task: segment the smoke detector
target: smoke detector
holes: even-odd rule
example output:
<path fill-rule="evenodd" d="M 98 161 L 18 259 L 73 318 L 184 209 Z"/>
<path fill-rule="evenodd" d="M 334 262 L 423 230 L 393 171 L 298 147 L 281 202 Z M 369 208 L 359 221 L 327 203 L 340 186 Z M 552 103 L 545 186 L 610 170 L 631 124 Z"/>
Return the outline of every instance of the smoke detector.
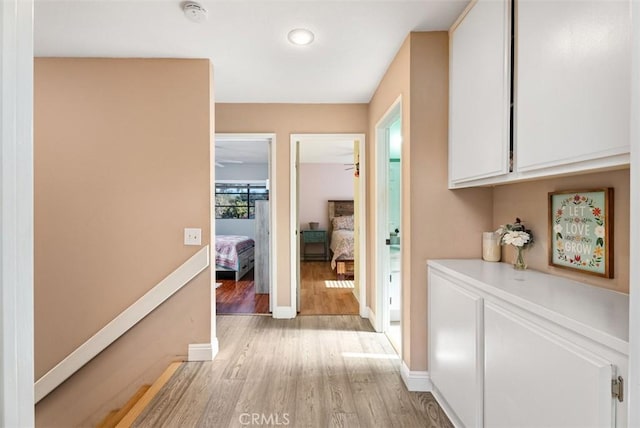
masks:
<path fill-rule="evenodd" d="M 199 4 L 195 2 L 185 2 L 183 5 L 183 11 L 186 17 L 190 20 L 197 23 L 205 21 L 207 18 L 207 10 Z"/>

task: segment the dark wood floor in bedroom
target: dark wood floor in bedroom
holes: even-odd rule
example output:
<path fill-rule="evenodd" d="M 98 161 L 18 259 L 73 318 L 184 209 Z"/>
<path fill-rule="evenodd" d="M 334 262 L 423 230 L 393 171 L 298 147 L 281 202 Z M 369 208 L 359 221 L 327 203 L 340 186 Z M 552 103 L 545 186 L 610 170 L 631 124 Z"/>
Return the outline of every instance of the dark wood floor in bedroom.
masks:
<path fill-rule="evenodd" d="M 359 313 L 359 306 L 351 288 L 327 288 L 325 281 L 331 281 L 336 279 L 335 271 L 331 269 L 330 262 L 318 261 L 305 261 L 300 264 L 301 286 L 301 306 L 300 315 L 350 315 Z M 253 271 L 252 270 L 237 282 L 232 279 L 216 279 L 222 285 L 216 289 L 216 313 L 221 314 L 269 314 L 269 298 L 267 294 L 255 294 Z"/>
<path fill-rule="evenodd" d="M 216 283 L 222 283 L 222 285 L 216 289 L 216 314 L 269 314 L 269 298 L 268 294 L 255 294 L 254 271 L 252 268 L 243 278 L 236 282 L 231 275 L 228 280 L 223 277 L 218 277 Z"/>

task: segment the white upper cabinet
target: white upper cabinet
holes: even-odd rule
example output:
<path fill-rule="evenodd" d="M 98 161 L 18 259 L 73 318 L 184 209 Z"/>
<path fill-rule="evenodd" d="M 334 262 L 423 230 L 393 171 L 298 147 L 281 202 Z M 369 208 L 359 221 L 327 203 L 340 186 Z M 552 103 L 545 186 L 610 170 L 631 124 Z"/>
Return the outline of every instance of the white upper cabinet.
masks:
<path fill-rule="evenodd" d="M 450 34 L 450 113 L 449 136 L 449 177 L 452 184 L 509 173 L 510 107 L 510 42 L 511 36 L 510 13 L 510 1 L 480 0 L 468 7 L 468 13 L 452 27 Z"/>
<path fill-rule="evenodd" d="M 575 166 L 579 170 L 628 163 L 629 150 L 631 54 L 630 33 L 631 14 L 629 1 L 607 0 L 585 1 L 541 1 L 525 0 L 517 2 L 516 13 L 516 159 L 517 171 L 524 172 L 559 166 L 572 169 L 571 164 L 598 160 L 599 164 Z"/>
<path fill-rule="evenodd" d="M 450 31 L 449 188 L 491 185 L 552 176 L 587 172 L 628 165 L 630 157 L 631 27 L 631 0 L 590 0 L 568 1 L 527 0 L 503 1 L 479 0 L 468 7 Z M 514 47 L 515 61 L 511 62 L 511 43 Z"/>

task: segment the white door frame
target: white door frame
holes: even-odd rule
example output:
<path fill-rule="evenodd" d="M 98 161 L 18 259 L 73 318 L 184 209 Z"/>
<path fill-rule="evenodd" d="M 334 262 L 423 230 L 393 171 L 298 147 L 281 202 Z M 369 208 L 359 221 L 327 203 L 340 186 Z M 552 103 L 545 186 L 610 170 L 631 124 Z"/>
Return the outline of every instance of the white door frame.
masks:
<path fill-rule="evenodd" d="M 389 268 L 390 263 L 388 251 L 385 242 L 389 237 L 387 229 L 388 221 L 387 215 L 388 207 L 388 165 L 389 151 L 388 128 L 399 115 L 402 124 L 402 96 L 399 96 L 376 124 L 375 131 L 376 168 L 375 175 L 375 182 L 376 208 L 374 216 L 375 230 L 374 249 L 376 268 L 376 313 L 375 330 L 382 333 L 389 324 L 389 311 L 384 309 L 388 306 L 389 297 L 388 276 L 390 275 Z M 404 288 L 400 286 L 401 299 L 400 304 L 402 318 L 403 315 L 403 300 Z M 402 202 L 400 212 L 400 230 L 404 230 L 402 223 Z M 401 241 L 400 255 L 403 261 L 403 246 Z M 402 284 L 402 267 L 401 265 L 400 280 Z M 400 326 L 402 336 L 403 332 L 401 319 Z M 402 189 L 402 173 L 400 179 L 400 185 Z M 400 349 L 404 348 L 401 344 Z"/>
<path fill-rule="evenodd" d="M 0 348 L 2 354 L 0 360 L 0 426 L 34 426 L 34 321 L 33 280 L 34 276 L 33 253 L 33 226 L 34 222 L 33 203 L 33 2 L 29 0 L 1 0 L 0 5 L 0 225 Z"/>
<path fill-rule="evenodd" d="M 640 226 L 637 221 L 631 221 L 630 230 L 630 299 L 629 340 L 630 358 L 629 362 L 628 427 L 640 426 L 640 267 L 634 261 L 640 260 Z M 640 83 L 636 77 L 631 82 L 631 121 L 630 140 L 631 154 L 630 161 L 631 165 L 630 178 L 630 213 L 638 213 L 640 208 L 640 124 L 637 119 L 640 115 Z M 632 28 L 631 30 L 632 44 L 631 56 L 632 60 L 632 76 L 638 76 L 640 69 L 640 1 L 631 1 Z"/>
<path fill-rule="evenodd" d="M 276 184 L 276 133 L 215 133 L 215 139 L 221 139 L 227 141 L 249 141 L 254 140 L 259 141 L 269 140 L 269 159 L 268 163 L 269 173 L 269 232 L 270 241 L 269 250 L 270 255 L 269 260 L 269 302 L 273 317 L 276 318 L 277 288 L 274 281 L 277 277 L 277 257 L 273 256 L 277 254 L 277 238 L 276 203 L 277 199 Z M 211 229 L 212 233 L 211 239 L 213 250 L 211 253 L 213 271 L 214 287 L 215 289 L 215 212 L 214 208 L 215 202 L 212 197 L 211 223 L 212 223 Z M 215 185 L 215 156 L 212 155 L 211 167 L 212 173 L 212 185 Z M 215 319 L 215 298 L 213 304 L 213 316 Z"/>
<path fill-rule="evenodd" d="M 291 311 L 294 317 L 297 313 L 298 266 L 300 261 L 298 256 L 300 241 L 298 237 L 297 192 L 298 184 L 296 163 L 298 156 L 296 142 L 305 140 L 322 141 L 328 141 L 337 139 L 359 141 L 359 167 L 359 220 L 360 230 L 358 235 L 360 252 L 359 256 L 359 310 L 361 318 L 368 318 L 368 312 L 366 304 L 366 235 L 367 230 L 365 221 L 367 217 L 366 200 L 366 178 L 365 134 L 357 133 L 348 133 L 304 134 L 290 134 L 290 233 L 291 239 L 290 244 L 291 286 L 290 290 L 291 300 Z"/>

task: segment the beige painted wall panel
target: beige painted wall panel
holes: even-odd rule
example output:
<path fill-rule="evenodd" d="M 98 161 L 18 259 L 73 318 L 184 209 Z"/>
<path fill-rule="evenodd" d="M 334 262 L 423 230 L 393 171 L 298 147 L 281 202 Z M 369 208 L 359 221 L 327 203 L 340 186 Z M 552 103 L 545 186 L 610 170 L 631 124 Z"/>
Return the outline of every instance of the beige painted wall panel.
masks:
<path fill-rule="evenodd" d="M 210 233 L 209 145 L 211 132 L 210 67 L 208 60 L 72 59 L 50 58 L 35 61 L 35 373 L 37 379 L 61 360 L 196 252 L 200 247 L 187 247 L 182 244 L 184 227 L 202 227 L 204 245 L 208 244 Z M 210 342 L 210 290 L 203 284 L 185 292 L 189 302 L 187 312 L 168 309 L 169 321 L 174 324 L 175 334 L 166 334 L 166 325 L 148 324 L 149 337 L 166 335 L 158 344 L 158 362 L 167 354 L 182 355 L 186 353 L 185 342 Z M 211 273 L 207 269 L 198 279 L 208 285 Z M 68 397 L 96 391 L 75 389 Z M 120 364 L 133 367 L 139 362 L 118 360 Z M 111 374 L 102 372 L 101 376 L 106 379 Z"/>
<path fill-rule="evenodd" d="M 278 306 L 290 306 L 290 230 L 289 219 L 290 207 L 289 203 L 290 189 L 290 135 L 298 133 L 366 133 L 367 125 L 367 104 L 238 104 L 218 103 L 216 107 L 216 133 L 276 133 L 276 160 L 277 164 L 275 182 L 278 202 L 275 207 L 278 231 L 277 242 L 278 261 L 276 282 L 278 289 Z"/>
<path fill-rule="evenodd" d="M 371 100 L 369 114 L 371 137 L 375 140 L 375 126 L 398 97 L 402 95 L 403 120 L 402 175 L 402 219 L 403 223 L 402 244 L 402 299 L 403 358 L 411 370 L 427 370 L 427 288 L 426 259 L 452 257 L 460 258 L 481 257 L 481 232 L 491 228 L 492 202 L 490 189 L 475 189 L 452 191 L 447 190 L 448 122 L 448 37 L 446 32 L 430 33 L 411 33 L 400 49 Z M 368 171 L 371 180 L 369 210 L 375 214 L 377 202 L 373 198 L 375 152 L 370 145 Z M 375 264 L 369 263 L 368 305 L 375 309 Z M 369 229 L 368 242 L 373 242 L 375 225 Z M 371 261 L 375 259 L 374 247 L 370 245 L 368 255 Z"/>
<path fill-rule="evenodd" d="M 384 75 L 369 104 L 369 128 L 370 142 L 367 146 L 366 156 L 367 160 L 366 164 L 368 181 L 367 186 L 367 206 L 370 222 L 367 229 L 367 258 L 371 261 L 367 266 L 367 305 L 375 313 L 377 296 L 375 284 L 378 280 L 377 276 L 375 258 L 375 230 L 378 224 L 377 207 L 377 199 L 375 193 L 376 173 L 378 160 L 375 148 L 377 143 L 376 126 L 385 114 L 398 98 L 402 96 L 402 105 L 403 169 L 405 165 L 406 148 L 410 141 L 410 118 L 409 114 L 410 84 L 410 38 L 407 37 Z M 402 234 L 401 249 L 403 256 L 406 257 L 410 241 L 408 230 L 403 230 Z M 407 195 L 404 191 L 402 197 L 403 215 L 408 204 Z M 403 343 L 404 353 L 407 356 L 408 343 Z M 405 331 L 408 327 L 403 318 L 402 327 Z M 403 283 L 405 283 L 405 273 L 403 269 Z M 403 224 L 403 229 L 410 226 Z M 403 222 L 408 218 L 403 216 Z"/>
<path fill-rule="evenodd" d="M 501 224 L 512 223 L 518 216 L 534 234 L 535 243 L 525 251 L 525 260 L 529 268 L 626 293 L 629 293 L 629 265 L 630 187 L 629 170 L 621 170 L 528 182 L 495 187 L 493 215 L 495 229 Z M 614 187 L 614 279 L 606 279 L 569 270 L 555 268 L 548 265 L 548 192 L 597 188 Z M 514 259 L 512 249 L 503 247 L 503 261 L 509 263 Z"/>
<path fill-rule="evenodd" d="M 411 33 L 411 134 L 409 175 L 411 202 L 409 209 L 411 218 L 411 256 L 405 269 L 411 276 L 411 294 L 404 300 L 410 302 L 410 309 L 402 315 L 411 321 L 410 341 L 412 345 L 410 351 L 410 370 L 427 370 L 427 333 L 428 329 L 427 282 L 426 260 L 430 259 L 447 258 L 481 258 L 481 233 L 492 228 L 492 189 L 481 188 L 452 191 L 448 189 L 448 36 L 446 32 Z"/>

